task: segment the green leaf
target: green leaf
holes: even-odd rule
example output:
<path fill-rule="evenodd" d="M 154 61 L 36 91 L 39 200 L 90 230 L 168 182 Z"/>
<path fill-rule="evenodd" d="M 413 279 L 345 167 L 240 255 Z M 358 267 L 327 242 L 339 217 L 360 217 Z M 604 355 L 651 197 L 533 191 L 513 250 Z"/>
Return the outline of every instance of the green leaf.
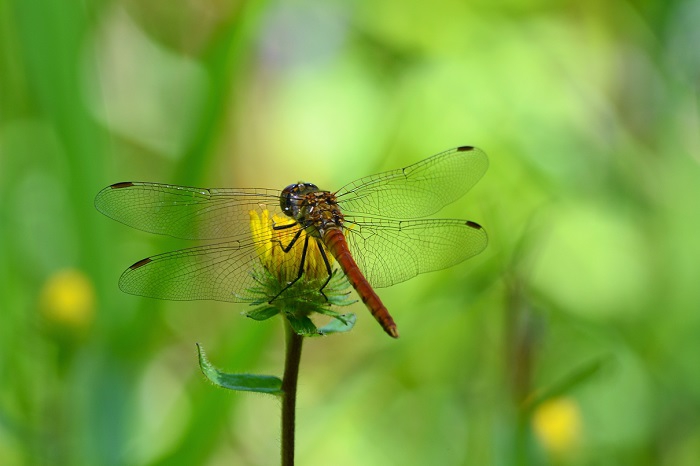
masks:
<path fill-rule="evenodd" d="M 246 313 L 246 316 L 252 319 L 257 321 L 261 321 L 266 320 L 276 315 L 280 312 L 279 309 L 273 306 L 267 306 L 258 308 Z"/>
<path fill-rule="evenodd" d="M 356 320 L 356 315 L 352 313 L 346 314 L 340 314 L 334 317 L 332 321 L 318 330 L 320 334 L 325 335 L 336 333 L 343 333 L 349 331 L 354 327 Z"/>
<path fill-rule="evenodd" d="M 320 334 L 317 328 L 310 318 L 306 316 L 296 316 L 291 314 L 287 314 L 287 318 L 291 326 L 295 333 L 302 336 L 314 336 Z"/>
<path fill-rule="evenodd" d="M 230 374 L 222 372 L 212 365 L 206 357 L 203 347 L 199 344 L 197 344 L 199 359 L 199 365 L 204 375 L 214 384 L 222 388 L 239 391 L 246 391 L 264 393 L 275 395 L 280 395 L 283 393 L 281 389 L 282 381 L 278 377 L 261 375 L 247 374 Z"/>

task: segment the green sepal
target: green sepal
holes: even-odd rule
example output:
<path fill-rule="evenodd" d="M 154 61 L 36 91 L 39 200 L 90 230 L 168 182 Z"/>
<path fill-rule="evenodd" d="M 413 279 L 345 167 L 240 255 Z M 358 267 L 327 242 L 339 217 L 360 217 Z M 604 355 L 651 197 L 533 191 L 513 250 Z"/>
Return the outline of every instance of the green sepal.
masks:
<path fill-rule="evenodd" d="M 245 374 L 230 374 L 222 372 L 212 365 L 206 357 L 203 347 L 199 344 L 197 344 L 200 368 L 205 376 L 214 384 L 222 388 L 238 391 L 245 391 L 263 393 L 275 395 L 283 395 L 281 388 L 283 382 L 278 377 L 261 375 Z"/>
<path fill-rule="evenodd" d="M 277 307 L 271 306 L 265 306 L 263 307 L 257 308 L 249 312 L 245 313 L 246 316 L 254 320 L 259 321 L 263 321 L 268 319 L 278 314 L 280 311 Z"/>
<path fill-rule="evenodd" d="M 356 320 L 356 315 L 353 313 L 349 313 L 347 314 L 339 314 L 332 319 L 328 324 L 318 329 L 319 334 L 324 335 L 329 335 L 335 333 L 342 333 L 350 331 L 354 327 Z"/>
<path fill-rule="evenodd" d="M 339 306 L 347 306 L 353 304 L 357 302 L 357 300 L 352 298 L 350 292 L 345 292 L 334 290 L 333 289 L 333 293 L 327 293 L 327 303 L 332 305 Z"/>
<path fill-rule="evenodd" d="M 249 288 L 246 295 L 236 297 L 240 300 L 255 306 L 265 305 L 269 304 L 281 308 L 293 310 L 304 309 L 306 313 L 315 312 L 319 308 L 327 308 L 332 305 L 345 306 L 352 304 L 357 301 L 352 299 L 348 289 L 350 285 L 346 277 L 335 269 L 331 278 L 321 293 L 321 289 L 327 278 L 309 278 L 305 276 L 290 286 L 286 283 L 279 282 L 277 278 L 264 267 L 255 267 L 250 273 L 256 285 Z"/>
<path fill-rule="evenodd" d="M 286 316 L 294 332 L 301 336 L 315 336 L 319 334 L 319 331 L 315 325 L 308 316 L 300 315 L 287 314 Z"/>

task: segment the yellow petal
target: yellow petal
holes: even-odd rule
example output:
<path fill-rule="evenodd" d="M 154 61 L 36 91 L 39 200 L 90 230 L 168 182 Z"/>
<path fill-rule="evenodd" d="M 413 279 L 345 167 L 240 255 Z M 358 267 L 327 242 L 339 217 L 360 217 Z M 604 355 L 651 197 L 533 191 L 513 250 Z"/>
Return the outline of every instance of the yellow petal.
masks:
<path fill-rule="evenodd" d="M 275 214 L 270 219 L 270 212 L 266 209 L 259 214 L 256 210 L 250 211 L 250 225 L 252 237 L 256 243 L 256 250 L 263 266 L 277 277 L 281 283 L 288 283 L 297 278 L 299 271 L 299 265 L 302 258 L 304 245 L 308 234 L 304 230 L 289 251 L 285 252 L 282 247 L 288 247 L 298 229 L 294 228 L 276 230 L 271 227 L 274 225 L 289 225 L 292 219 Z M 328 275 L 325 263 L 314 238 L 309 238 L 303 277 L 314 279 L 325 279 Z M 333 259 L 330 254 L 326 254 L 331 265 L 333 264 Z"/>

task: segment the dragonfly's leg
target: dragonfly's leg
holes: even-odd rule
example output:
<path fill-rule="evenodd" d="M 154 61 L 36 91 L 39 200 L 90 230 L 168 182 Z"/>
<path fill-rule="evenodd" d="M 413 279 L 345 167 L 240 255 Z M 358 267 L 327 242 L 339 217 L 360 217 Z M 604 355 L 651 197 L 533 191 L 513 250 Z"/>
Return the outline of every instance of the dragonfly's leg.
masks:
<path fill-rule="evenodd" d="M 323 291 L 333 277 L 333 272 L 329 261 L 323 246 L 322 240 L 317 239 L 316 242 L 320 253 L 325 265 L 328 275 L 327 279 L 320 288 L 319 291 L 323 296 L 326 301 L 328 301 L 327 297 Z"/>
<path fill-rule="evenodd" d="M 302 229 L 299 229 L 295 235 L 287 246 L 284 246 L 280 240 L 279 242 L 280 246 L 285 253 L 288 253 L 291 249 L 296 243 L 300 236 L 302 232 Z M 302 265 L 304 260 L 302 256 Z"/>
<path fill-rule="evenodd" d="M 279 225 L 279 226 L 275 224 L 274 220 L 273 219 L 272 225 L 272 229 L 278 231 L 276 230 L 280 230 L 287 229 L 293 227 L 298 224 L 296 222 L 285 225 Z"/>
<path fill-rule="evenodd" d="M 305 238 L 298 274 L 297 277 L 291 281 L 278 293 L 273 298 L 268 301 L 268 303 L 272 303 L 276 299 L 283 293 L 293 285 L 303 276 L 304 268 L 308 246 L 309 237 L 307 235 Z M 298 239 L 302 230 L 300 229 L 292 240 L 288 248 L 282 248 L 285 252 L 289 251 L 293 245 Z"/>

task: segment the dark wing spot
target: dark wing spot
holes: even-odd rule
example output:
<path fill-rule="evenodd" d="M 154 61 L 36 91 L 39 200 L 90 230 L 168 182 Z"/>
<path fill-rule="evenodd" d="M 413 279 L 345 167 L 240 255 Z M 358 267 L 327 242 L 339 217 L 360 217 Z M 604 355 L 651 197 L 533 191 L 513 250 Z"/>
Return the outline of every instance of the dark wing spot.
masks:
<path fill-rule="evenodd" d="M 132 182 L 122 182 L 111 185 L 110 188 L 116 189 L 130 187 L 134 185 Z"/>
<path fill-rule="evenodd" d="M 457 148 L 457 151 L 463 152 L 464 151 L 470 151 L 474 149 L 474 147 L 472 146 L 461 146 Z"/>
<path fill-rule="evenodd" d="M 468 221 L 464 224 L 472 228 L 477 229 L 482 229 L 482 227 L 478 224 L 472 221 Z"/>
<path fill-rule="evenodd" d="M 146 258 L 137 262 L 131 266 L 130 265 L 129 269 L 133 270 L 141 267 L 147 264 L 152 261 L 150 258 Z"/>

